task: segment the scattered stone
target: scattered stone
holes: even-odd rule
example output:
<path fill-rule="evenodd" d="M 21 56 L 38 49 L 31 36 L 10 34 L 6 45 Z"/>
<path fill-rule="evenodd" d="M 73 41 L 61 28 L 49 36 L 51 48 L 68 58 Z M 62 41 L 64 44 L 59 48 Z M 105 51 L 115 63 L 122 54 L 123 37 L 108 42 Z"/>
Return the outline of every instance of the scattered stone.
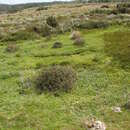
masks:
<path fill-rule="evenodd" d="M 122 112 L 120 107 L 112 107 L 112 109 L 113 111 L 118 113 Z"/>
<path fill-rule="evenodd" d="M 93 119 L 90 121 L 86 121 L 85 120 L 84 125 L 87 130 L 106 130 L 106 126 L 105 123 L 98 120 Z"/>

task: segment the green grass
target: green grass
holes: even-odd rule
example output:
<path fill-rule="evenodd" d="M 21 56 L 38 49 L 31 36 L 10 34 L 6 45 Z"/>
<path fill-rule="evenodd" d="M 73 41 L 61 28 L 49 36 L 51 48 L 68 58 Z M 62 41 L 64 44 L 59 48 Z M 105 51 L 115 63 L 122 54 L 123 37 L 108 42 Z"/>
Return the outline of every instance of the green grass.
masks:
<path fill-rule="evenodd" d="M 38 129 L 51 130 L 85 130 L 82 126 L 82 121 L 86 118 L 91 117 L 95 117 L 100 120 L 104 121 L 106 125 L 108 130 L 130 130 L 130 112 L 122 107 L 122 113 L 114 113 L 111 109 L 112 106 L 121 106 L 126 103 L 127 98 L 126 97 L 130 92 L 130 81 L 129 83 L 130 75 L 130 70 L 126 70 L 122 69 L 118 63 L 113 64 L 111 61 L 111 57 L 109 57 L 104 53 L 104 49 L 103 34 L 107 32 L 111 32 L 126 28 L 117 26 L 106 29 L 102 29 L 87 31 L 89 30 L 81 30 L 82 34 L 86 42 L 84 47 L 78 47 L 74 46 L 72 41 L 69 38 L 69 33 L 62 35 L 54 36 L 50 41 L 46 41 L 44 38 L 42 39 L 30 41 L 18 41 L 17 44 L 19 48 L 18 52 L 12 53 L 5 52 L 6 44 L 1 44 L 0 49 L 0 130 L 34 130 Z M 42 94 L 40 95 L 35 92 L 33 88 L 27 89 L 25 94 L 20 94 L 20 90 L 19 81 L 21 82 L 25 79 L 34 77 L 42 66 L 43 68 L 49 65 L 53 65 L 55 64 L 69 64 L 73 66 L 78 73 L 78 79 L 75 87 L 71 93 L 61 93 L 57 97 L 51 94 Z M 63 43 L 63 48 L 53 49 L 52 46 L 55 41 L 59 41 Z"/>

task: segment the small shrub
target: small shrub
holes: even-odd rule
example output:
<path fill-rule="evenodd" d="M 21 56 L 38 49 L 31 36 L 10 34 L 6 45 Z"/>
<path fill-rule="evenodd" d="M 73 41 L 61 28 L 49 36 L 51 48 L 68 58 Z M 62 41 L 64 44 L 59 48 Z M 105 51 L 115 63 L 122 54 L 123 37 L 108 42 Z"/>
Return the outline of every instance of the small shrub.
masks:
<path fill-rule="evenodd" d="M 73 31 L 71 35 L 70 34 L 70 39 L 74 40 L 80 38 L 81 36 L 80 32 L 78 31 Z"/>
<path fill-rule="evenodd" d="M 9 43 L 6 48 L 6 51 L 9 52 L 16 52 L 18 49 L 19 48 L 15 45 L 17 44 Z"/>
<path fill-rule="evenodd" d="M 41 71 L 41 72 L 37 78 L 36 81 L 36 88 L 42 92 L 47 91 L 51 91 L 55 92 L 56 91 L 61 91 L 59 90 L 67 92 L 72 89 L 73 86 L 75 82 L 76 78 L 76 74 L 74 70 L 70 67 L 66 66 L 54 66 L 52 67 L 51 67 L 45 70 L 46 71 Z"/>
<path fill-rule="evenodd" d="M 54 28 L 58 26 L 58 23 L 55 17 L 51 16 L 49 16 L 46 20 L 46 22 L 49 26 L 54 27 Z"/>
<path fill-rule="evenodd" d="M 74 45 L 81 46 L 83 46 L 85 44 L 85 40 L 81 37 L 78 38 L 74 40 Z"/>
<path fill-rule="evenodd" d="M 17 57 L 21 57 L 21 56 L 18 52 L 15 56 Z"/>
<path fill-rule="evenodd" d="M 105 44 L 105 51 L 108 56 L 111 56 L 116 60 L 120 61 L 122 64 L 127 65 L 126 63 L 130 63 L 130 36 L 129 38 L 130 34 L 130 31 L 118 31 L 116 32 L 105 34 L 104 38 Z"/>
<path fill-rule="evenodd" d="M 60 42 L 55 42 L 52 47 L 53 48 L 61 48 L 63 44 Z"/>

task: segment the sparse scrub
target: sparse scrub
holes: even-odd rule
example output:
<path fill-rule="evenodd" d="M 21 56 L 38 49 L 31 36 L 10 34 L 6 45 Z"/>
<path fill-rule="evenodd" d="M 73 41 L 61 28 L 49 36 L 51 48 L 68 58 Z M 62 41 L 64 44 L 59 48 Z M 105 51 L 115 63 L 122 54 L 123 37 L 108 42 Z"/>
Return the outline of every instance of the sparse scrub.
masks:
<path fill-rule="evenodd" d="M 119 31 L 117 32 L 116 32 L 105 34 L 104 38 L 105 44 L 105 51 L 108 55 L 113 57 L 113 58 L 118 60 L 121 61 L 122 64 L 130 63 L 130 36 L 129 38 L 130 34 L 130 31 Z"/>
<path fill-rule="evenodd" d="M 36 80 L 36 88 L 40 90 L 41 92 L 48 91 L 63 91 L 67 92 L 71 90 L 75 82 L 76 78 L 76 74 L 75 72 L 71 67 L 67 66 L 55 66 L 51 67 L 43 71 L 41 71 L 41 73 L 39 75 Z"/>

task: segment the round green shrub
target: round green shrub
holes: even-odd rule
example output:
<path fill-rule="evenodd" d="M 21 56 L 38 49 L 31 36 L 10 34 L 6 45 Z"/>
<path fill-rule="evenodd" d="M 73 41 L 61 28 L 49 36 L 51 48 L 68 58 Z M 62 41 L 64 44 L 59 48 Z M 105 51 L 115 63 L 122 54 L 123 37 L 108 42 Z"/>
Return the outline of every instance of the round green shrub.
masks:
<path fill-rule="evenodd" d="M 63 91 L 67 92 L 71 90 L 73 87 L 76 80 L 76 73 L 73 68 L 72 68 L 68 66 L 53 66 L 51 67 L 50 67 L 45 70 L 40 72 L 40 73 L 36 79 L 36 88 L 42 92 L 47 91 L 53 91 L 51 92 L 59 91 Z"/>
<path fill-rule="evenodd" d="M 61 48 L 63 44 L 60 42 L 55 42 L 52 47 L 53 48 Z"/>

